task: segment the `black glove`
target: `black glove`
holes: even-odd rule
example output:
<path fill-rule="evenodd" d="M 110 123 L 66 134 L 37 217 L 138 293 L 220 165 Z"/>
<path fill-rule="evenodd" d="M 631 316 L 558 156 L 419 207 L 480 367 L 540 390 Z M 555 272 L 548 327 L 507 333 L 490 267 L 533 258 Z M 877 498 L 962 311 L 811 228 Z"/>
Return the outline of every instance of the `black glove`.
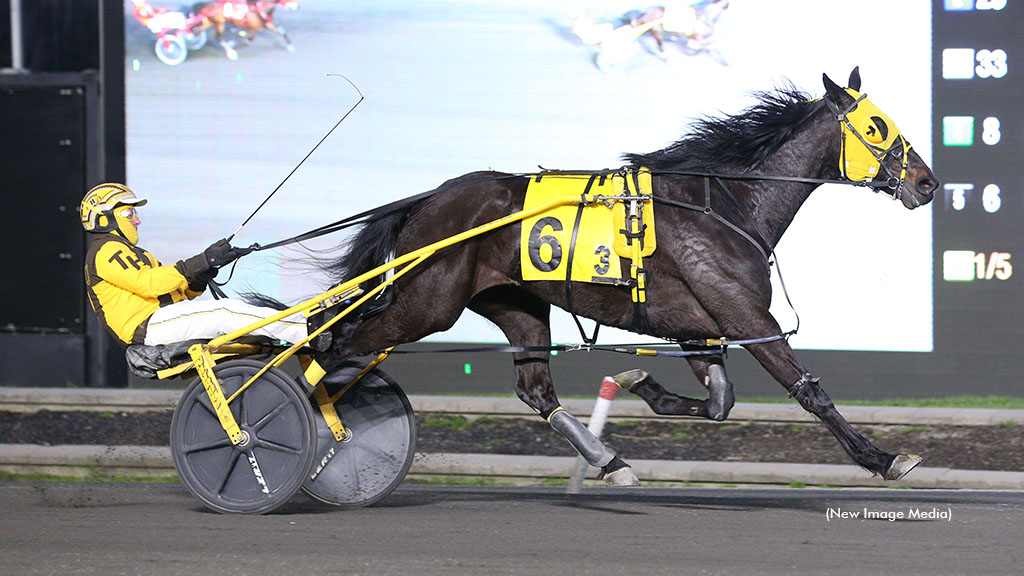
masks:
<path fill-rule="evenodd" d="M 216 276 L 216 269 L 231 263 L 240 256 L 239 250 L 232 247 L 226 239 L 221 239 L 210 246 L 202 253 L 176 263 L 175 268 L 188 280 L 190 288 L 206 285 L 208 279 Z"/>
<path fill-rule="evenodd" d="M 218 270 L 212 268 L 198 274 L 188 282 L 188 287 L 191 291 L 200 293 L 205 291 L 210 281 L 214 279 L 217 276 Z"/>
<path fill-rule="evenodd" d="M 220 268 L 229 264 L 239 257 L 239 250 L 231 246 L 227 239 L 220 239 L 208 247 L 203 254 L 210 268 Z"/>

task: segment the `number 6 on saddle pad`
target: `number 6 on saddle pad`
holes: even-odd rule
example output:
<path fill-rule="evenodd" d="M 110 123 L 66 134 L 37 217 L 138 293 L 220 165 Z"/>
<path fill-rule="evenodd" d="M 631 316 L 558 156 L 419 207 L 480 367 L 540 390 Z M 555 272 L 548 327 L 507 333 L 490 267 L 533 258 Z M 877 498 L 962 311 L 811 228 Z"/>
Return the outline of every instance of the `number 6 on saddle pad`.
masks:
<path fill-rule="evenodd" d="M 640 242 L 640 256 L 650 256 L 656 248 L 653 203 L 651 196 L 651 176 L 649 171 L 642 169 L 620 173 L 597 172 L 589 174 L 542 173 L 531 179 L 523 207 L 524 211 L 562 197 L 580 198 L 578 204 L 555 208 L 537 216 L 523 220 L 521 235 L 521 273 L 525 281 L 565 281 L 571 264 L 571 281 L 623 285 L 629 284 L 629 273 L 624 274 L 620 258 L 633 258 L 634 242 Z M 628 230 L 640 231 L 639 235 L 627 233 Z M 639 219 L 631 223 L 629 216 Z"/>

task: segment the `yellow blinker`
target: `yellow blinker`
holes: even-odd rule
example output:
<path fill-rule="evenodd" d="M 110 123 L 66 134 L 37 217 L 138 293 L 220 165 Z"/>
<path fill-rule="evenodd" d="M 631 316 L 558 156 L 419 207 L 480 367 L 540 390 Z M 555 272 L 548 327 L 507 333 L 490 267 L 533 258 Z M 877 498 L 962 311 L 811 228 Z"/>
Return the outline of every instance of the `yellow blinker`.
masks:
<path fill-rule="evenodd" d="M 911 148 L 902 137 L 900 131 L 893 121 L 875 105 L 855 90 L 847 88 L 846 90 L 857 103 L 856 107 L 845 114 L 846 122 L 841 122 L 843 151 L 840 156 L 840 170 L 850 181 L 868 181 L 877 176 L 881 165 L 880 159 L 899 139 L 902 143 L 904 154 Z"/>

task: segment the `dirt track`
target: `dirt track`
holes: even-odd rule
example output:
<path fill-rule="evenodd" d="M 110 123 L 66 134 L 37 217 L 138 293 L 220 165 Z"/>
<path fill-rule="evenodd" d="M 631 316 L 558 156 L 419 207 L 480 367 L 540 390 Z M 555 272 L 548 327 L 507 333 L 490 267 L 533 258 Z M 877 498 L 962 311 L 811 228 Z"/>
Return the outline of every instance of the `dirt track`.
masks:
<path fill-rule="evenodd" d="M 645 459 L 808 463 L 813 464 L 850 464 L 849 459 L 822 425 L 752 423 L 720 424 L 683 420 L 676 422 L 655 421 L 607 423 L 602 438 L 627 459 Z M 861 433 L 888 452 L 923 454 L 927 466 L 983 470 L 1024 471 L 1024 425 L 992 426 L 876 426 L 860 426 Z M 146 414 L 42 411 L 32 414 L 0 413 L 0 441 L 7 443 L 50 444 L 167 445 L 171 414 L 164 412 Z M 575 455 L 567 443 L 540 419 L 511 419 L 481 418 L 470 422 L 457 415 L 419 415 L 417 451 L 429 453 L 477 453 L 570 456 Z"/>

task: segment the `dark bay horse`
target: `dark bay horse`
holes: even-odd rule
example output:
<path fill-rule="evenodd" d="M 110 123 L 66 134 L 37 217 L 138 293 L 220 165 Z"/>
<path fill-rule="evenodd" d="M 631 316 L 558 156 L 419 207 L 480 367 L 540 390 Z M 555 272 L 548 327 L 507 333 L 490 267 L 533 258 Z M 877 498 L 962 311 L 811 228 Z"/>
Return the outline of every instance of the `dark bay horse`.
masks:
<path fill-rule="evenodd" d="M 725 337 L 734 340 L 765 339 L 783 332 L 769 311 L 772 293 L 768 257 L 807 198 L 825 180 L 835 181 L 847 175 L 839 161 L 896 129 L 883 115 L 872 115 L 852 133 L 843 132 L 839 118 L 869 104 L 823 76 L 826 97 L 814 100 L 792 87 L 761 93 L 757 104 L 734 116 L 700 120 L 691 134 L 654 153 L 624 155 L 630 166 L 650 168 L 659 229 L 658 250 L 643 261 L 647 272 L 647 310 L 639 324 L 629 287 L 572 282 L 574 313 L 604 324 L 674 341 Z M 378 313 L 332 325 L 333 346 L 316 359 L 329 371 L 350 357 L 419 339 L 452 326 L 466 307 L 498 325 L 513 346 L 545 348 L 550 345 L 549 314 L 551 305 L 568 308 L 565 282 L 524 282 L 521 273 L 518 222 L 444 249 L 394 283 L 390 304 Z M 332 264 L 336 280 L 352 279 L 398 256 L 522 209 L 529 176 L 479 172 L 452 179 L 433 195 L 375 217 L 353 237 L 344 256 Z M 844 419 L 814 376 L 802 365 L 784 337 L 744 345 L 763 367 L 805 409 L 819 418 L 857 464 L 892 481 L 903 476 L 921 460 L 917 456 L 889 454 L 877 448 Z M 629 466 L 561 408 L 549 373 L 549 353 L 532 348 L 513 354 L 519 398 L 545 418 L 593 465 L 601 468 L 607 484 L 638 484 Z M 732 385 L 727 378 L 722 354 L 687 357 L 692 370 L 709 391 L 708 400 L 689 399 L 666 391 L 646 372 L 632 371 L 618 375 L 618 383 L 646 400 L 656 413 L 724 419 L 733 403 Z M 911 209 L 929 203 L 940 183 L 931 170 L 900 136 L 895 146 L 874 151 L 879 187 Z M 683 204 L 702 206 L 708 198 L 716 218 Z M 857 68 L 848 81 L 853 92 L 861 87 Z M 720 180 L 692 174 L 723 174 Z"/>

